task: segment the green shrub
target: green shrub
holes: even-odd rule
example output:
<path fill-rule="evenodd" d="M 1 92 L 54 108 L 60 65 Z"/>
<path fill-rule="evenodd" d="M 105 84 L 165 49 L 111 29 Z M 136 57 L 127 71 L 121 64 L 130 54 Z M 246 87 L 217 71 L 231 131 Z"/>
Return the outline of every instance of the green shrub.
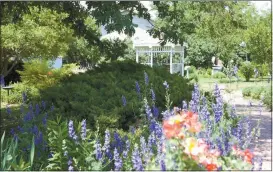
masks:
<path fill-rule="evenodd" d="M 272 111 L 272 89 L 271 88 L 267 88 L 262 94 L 263 99 L 263 103 Z"/>
<path fill-rule="evenodd" d="M 248 82 L 253 75 L 254 73 L 254 67 L 251 62 L 247 61 L 246 61 L 242 63 L 241 64 L 241 68 L 240 66 L 239 72 L 243 74 L 247 82 Z"/>
<path fill-rule="evenodd" d="M 191 81 L 189 82 L 194 83 L 198 83 L 199 80 L 197 72 L 193 72 L 195 73 L 190 73 L 189 78 Z"/>
<path fill-rule="evenodd" d="M 251 95 L 250 96 L 254 99 L 260 99 L 261 98 L 261 94 L 264 90 L 264 87 L 253 87 L 251 90 Z"/>
<path fill-rule="evenodd" d="M 214 78 L 220 79 L 225 78 L 226 78 L 226 75 L 222 72 L 218 72 L 216 73 L 215 73 L 211 76 Z"/>
<path fill-rule="evenodd" d="M 193 73 L 197 72 L 196 67 L 194 66 L 190 66 L 189 71 L 190 74 Z"/>
<path fill-rule="evenodd" d="M 102 130 L 107 126 L 111 128 L 122 128 L 128 130 L 130 125 L 135 123 L 141 113 L 142 102 L 135 90 L 136 90 L 136 81 L 138 81 L 141 89 L 141 96 L 147 96 L 150 103 L 151 101 L 151 93 L 150 89 L 153 88 L 156 96 L 156 104 L 160 112 L 165 106 L 165 89 L 162 83 L 166 80 L 170 86 L 170 92 L 173 105 L 180 105 L 182 100 L 189 100 L 191 97 L 191 93 L 193 86 L 189 84 L 187 79 L 183 79 L 179 74 L 171 74 L 162 67 L 155 67 L 153 68 L 130 61 L 117 61 L 112 63 L 104 63 L 100 65 L 93 70 L 90 70 L 85 73 L 78 74 L 74 74 L 70 77 L 62 81 L 58 84 L 45 90 L 41 90 L 41 97 L 46 101 L 54 104 L 56 112 L 62 115 L 66 118 L 76 118 L 77 120 L 86 119 L 89 121 L 91 126 L 94 126 L 96 120 L 98 120 Z M 145 70 L 149 77 L 149 85 L 146 87 L 144 80 L 144 72 Z M 126 98 L 127 102 L 125 107 L 123 107 L 122 96 Z"/>
<path fill-rule="evenodd" d="M 39 60 L 34 60 L 30 62 L 28 62 L 23 65 L 24 69 L 23 71 L 18 71 L 21 77 L 22 81 L 23 82 L 28 85 L 31 85 L 37 88 L 44 88 L 52 86 L 56 84 L 62 79 L 71 75 L 73 70 L 77 66 L 74 64 L 67 64 L 62 67 L 63 68 L 57 69 L 53 69 L 51 68 L 46 60 L 41 61 Z"/>
<path fill-rule="evenodd" d="M 243 89 L 242 92 L 242 93 L 244 97 L 248 97 L 251 96 L 251 90 L 254 88 L 250 87 L 247 87 Z"/>
<path fill-rule="evenodd" d="M 12 83 L 13 88 L 10 92 L 9 97 L 7 95 L 7 91 L 2 89 L 1 90 L 1 97 L 2 101 L 7 102 L 8 99 L 9 103 L 14 104 L 18 103 L 22 103 L 23 101 L 22 97 L 23 93 L 25 93 L 27 97 L 27 101 L 33 100 L 34 97 L 39 97 L 39 90 L 33 86 L 32 85 L 28 85 L 23 83 L 14 83 L 13 85 Z"/>
<path fill-rule="evenodd" d="M 208 68 L 206 72 L 207 74 L 211 76 L 212 74 L 212 69 L 210 68 Z"/>
<path fill-rule="evenodd" d="M 264 77 L 268 75 L 269 69 L 268 64 L 256 64 L 254 65 L 256 69 L 257 67 L 258 73 L 259 71 L 259 76 L 263 78 Z"/>

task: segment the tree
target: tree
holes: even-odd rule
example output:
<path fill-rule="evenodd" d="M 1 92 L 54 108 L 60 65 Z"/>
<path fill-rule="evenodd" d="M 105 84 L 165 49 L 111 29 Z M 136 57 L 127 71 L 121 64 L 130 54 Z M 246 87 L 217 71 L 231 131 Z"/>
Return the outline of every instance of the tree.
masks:
<path fill-rule="evenodd" d="M 261 16 L 260 16 L 258 21 L 247 30 L 246 35 L 248 51 L 250 52 L 253 61 L 258 64 L 262 64 L 266 63 L 270 64 L 272 60 L 272 52 L 271 45 L 272 47 L 271 32 L 271 26 L 272 28 L 271 21 L 271 13 L 272 12 L 268 11 Z"/>
<path fill-rule="evenodd" d="M 100 42 L 99 36 L 96 31 L 85 25 L 85 21 L 87 17 L 92 16 L 95 20 L 96 26 L 105 25 L 106 31 L 114 31 L 123 32 L 131 36 L 134 34 L 134 25 L 132 21 L 133 15 L 137 15 L 144 18 L 149 20 L 150 16 L 147 9 L 139 2 L 95 2 L 93 1 L 87 2 L 87 8 L 81 5 L 79 1 L 62 1 L 58 2 L 40 1 L 35 2 L 0 2 L 0 9 L 1 27 L 12 24 L 22 23 L 23 17 L 26 14 L 31 14 L 31 9 L 35 6 L 40 10 L 44 8 L 47 8 L 60 14 L 64 13 L 69 14 L 61 20 L 61 24 L 65 24 L 66 27 L 73 29 L 75 37 L 79 38 L 81 42 L 89 46 L 98 46 L 100 51 L 104 50 L 105 48 L 101 41 Z M 5 76 L 9 70 L 6 66 L 7 60 L 6 58 L 5 65 L 1 65 L 1 73 L 5 72 Z M 4 55 L 6 50 L 1 49 L 1 60 L 4 59 Z"/>
<path fill-rule="evenodd" d="M 247 29 L 247 17 L 253 14 L 253 6 L 248 6 L 248 2 L 238 2 L 238 3 L 226 1 L 222 1 L 220 2 L 155 2 L 156 9 L 158 10 L 158 17 L 159 17 L 155 23 L 155 27 L 149 32 L 156 37 L 162 37 L 162 44 L 164 44 L 168 41 L 175 43 L 183 44 L 184 41 L 189 42 L 196 47 L 200 47 L 198 51 L 193 48 L 188 48 L 188 54 L 196 55 L 196 53 L 206 53 L 203 55 L 199 54 L 198 58 L 208 58 L 207 53 L 213 53 L 223 61 L 225 66 L 231 58 L 237 58 L 236 51 L 235 51 L 239 44 L 244 38 L 243 32 Z M 212 50 L 204 51 L 206 46 L 213 47 Z M 200 42 L 208 42 L 209 44 L 202 47 Z M 208 59 L 199 59 L 198 62 L 204 62 Z"/>
<path fill-rule="evenodd" d="M 65 26 L 62 22 L 63 19 L 67 17 L 67 14 L 63 13 L 58 14 L 56 11 L 52 11 L 48 9 L 39 9 L 36 7 L 32 7 L 34 8 L 30 8 L 30 13 L 22 15 L 22 20 L 16 23 L 11 23 L 1 26 L 1 46 L 2 50 L 1 55 L 1 73 L 4 77 L 8 74 L 17 63 L 25 59 L 36 58 L 43 58 L 48 59 L 56 57 L 65 54 L 68 49 L 68 44 L 72 39 L 73 30 Z M 12 65 L 8 70 L 8 65 L 12 60 Z"/>

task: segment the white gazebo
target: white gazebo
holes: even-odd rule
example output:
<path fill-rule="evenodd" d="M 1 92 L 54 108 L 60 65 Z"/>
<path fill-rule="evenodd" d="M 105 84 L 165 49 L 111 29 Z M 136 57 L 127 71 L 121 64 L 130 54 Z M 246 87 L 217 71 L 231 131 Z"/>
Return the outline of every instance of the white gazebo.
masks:
<path fill-rule="evenodd" d="M 136 52 L 136 62 L 142 64 L 149 65 L 152 67 L 155 65 L 162 65 L 169 66 L 169 70 L 171 74 L 176 73 L 180 73 L 182 77 L 183 75 L 184 77 L 184 46 L 168 43 L 163 46 L 159 46 L 161 45 L 157 43 L 149 44 L 142 43 L 140 44 L 134 44 L 134 48 Z M 159 56 L 161 55 L 165 55 L 168 57 L 164 59 L 163 60 L 162 58 L 160 62 Z"/>

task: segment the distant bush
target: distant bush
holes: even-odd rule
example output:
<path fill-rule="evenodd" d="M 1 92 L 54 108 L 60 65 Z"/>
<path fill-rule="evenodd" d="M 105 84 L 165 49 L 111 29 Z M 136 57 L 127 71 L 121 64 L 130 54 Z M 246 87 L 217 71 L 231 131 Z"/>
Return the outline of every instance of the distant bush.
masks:
<path fill-rule="evenodd" d="M 262 94 L 263 98 L 263 102 L 272 112 L 272 89 L 271 88 L 267 88 Z"/>
<path fill-rule="evenodd" d="M 242 61 L 241 66 L 239 70 L 240 73 L 243 74 L 243 75 L 245 78 L 247 82 L 248 82 L 253 75 L 254 73 L 254 67 L 251 62 L 247 61 L 244 62 L 243 63 Z"/>
<path fill-rule="evenodd" d="M 194 66 L 190 66 L 189 71 L 190 74 L 193 73 L 197 72 L 196 67 Z"/>
<path fill-rule="evenodd" d="M 206 72 L 207 74 L 211 76 L 212 72 L 212 69 L 210 68 L 208 68 Z"/>
<path fill-rule="evenodd" d="M 250 96 L 254 99 L 260 99 L 261 97 L 262 92 L 266 90 L 265 89 L 264 87 L 254 87 L 251 91 L 251 95 Z"/>
<path fill-rule="evenodd" d="M 258 76 L 262 77 L 262 78 L 268 75 L 269 69 L 268 64 L 256 64 L 254 65 L 255 67 L 258 71 Z"/>
<path fill-rule="evenodd" d="M 215 73 L 211 76 L 214 78 L 220 79 L 225 78 L 226 78 L 226 75 L 222 72 L 218 72 L 216 73 Z"/>
<path fill-rule="evenodd" d="M 244 97 L 248 97 L 251 96 L 251 90 L 254 88 L 250 87 L 247 87 L 243 89 L 242 92 L 242 93 Z"/>
<path fill-rule="evenodd" d="M 77 67 L 75 64 L 69 64 L 63 65 L 63 67 L 59 69 L 52 69 L 46 60 L 41 61 L 39 60 L 34 60 L 30 62 L 28 62 L 23 65 L 24 69 L 23 71 L 18 71 L 21 77 L 22 82 L 26 84 L 26 85 L 30 85 L 40 89 L 40 88 L 44 88 L 55 85 L 56 84 L 62 79 L 69 76 L 73 74 L 73 69 Z"/>
<path fill-rule="evenodd" d="M 153 89 L 156 97 L 156 101 L 155 105 L 159 108 L 159 113 L 165 106 L 165 89 L 162 83 L 166 80 L 170 86 L 170 92 L 173 105 L 180 105 L 182 100 L 190 100 L 193 86 L 189 84 L 187 79 L 183 79 L 179 74 L 171 74 L 161 67 L 155 67 L 153 68 L 130 61 L 125 61 L 121 62 L 117 61 L 111 63 L 103 63 L 94 69 L 81 74 L 75 74 L 56 85 L 47 89 L 41 91 L 41 97 L 46 101 L 54 104 L 56 112 L 62 115 L 66 118 L 76 119 L 79 120 L 86 119 L 90 122 L 89 125 L 94 127 L 95 121 L 98 120 L 103 132 L 106 127 L 111 128 L 121 128 L 128 130 L 130 125 L 135 124 L 138 120 L 141 113 L 142 102 L 140 100 L 140 96 L 136 91 L 136 81 L 138 81 L 142 96 L 146 95 L 151 102 L 151 88 Z M 144 71 L 148 74 L 149 80 L 148 86 L 145 84 L 144 77 Z M 122 100 L 123 95 L 126 100 Z"/>
<path fill-rule="evenodd" d="M 3 89 L 1 89 L 1 97 L 2 101 L 7 102 L 8 99 L 9 101 L 9 103 L 14 104 L 18 103 L 22 103 L 23 101 L 22 97 L 23 93 L 26 94 L 27 99 L 26 101 L 32 100 L 35 97 L 39 97 L 39 90 L 33 86 L 32 85 L 28 85 L 21 83 L 14 83 L 13 85 L 12 83 L 13 88 L 10 92 L 10 94 L 11 95 L 7 96 L 7 91 Z"/>

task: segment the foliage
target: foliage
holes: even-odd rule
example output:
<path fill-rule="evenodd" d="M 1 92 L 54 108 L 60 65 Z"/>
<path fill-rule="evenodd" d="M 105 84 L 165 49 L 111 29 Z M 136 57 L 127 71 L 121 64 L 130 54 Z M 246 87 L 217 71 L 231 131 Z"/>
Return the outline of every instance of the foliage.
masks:
<path fill-rule="evenodd" d="M 253 5 L 246 2 L 233 2 L 224 1 L 220 2 L 208 2 L 210 3 L 202 2 L 154 2 L 155 6 L 158 11 L 158 17 L 155 23 L 155 27 L 149 32 L 154 36 L 161 38 L 163 44 L 169 41 L 170 42 L 182 44 L 188 41 L 190 45 L 188 53 L 192 62 L 203 66 L 210 66 L 210 59 L 214 56 L 219 57 L 224 63 L 225 66 L 229 60 L 238 58 L 237 52 L 240 42 L 245 39 L 245 34 L 247 27 L 254 23 L 252 18 L 257 18 L 257 14 Z"/>
<path fill-rule="evenodd" d="M 36 87 L 32 85 L 28 85 L 23 83 L 14 83 L 13 85 L 12 83 L 13 88 L 10 92 L 10 94 L 11 95 L 7 96 L 7 91 L 2 89 L 1 90 L 1 97 L 2 101 L 7 102 L 7 101 L 12 104 L 22 103 L 23 101 L 22 96 L 24 93 L 27 97 L 28 98 L 24 101 L 30 102 L 29 101 L 34 99 L 34 97 L 36 98 L 40 96 L 39 91 Z"/>
<path fill-rule="evenodd" d="M 34 142 L 32 145 L 30 154 L 29 158 L 29 162 L 27 162 L 23 160 L 23 156 L 19 154 L 18 149 L 18 140 L 12 138 L 8 138 L 7 142 L 6 140 L 5 142 L 5 132 L 4 132 L 1 138 L 1 168 L 0 166 L 1 171 L 12 170 L 20 170 L 22 171 L 27 170 L 31 170 L 32 168 L 34 157 L 34 148 L 35 150 Z"/>
<path fill-rule="evenodd" d="M 211 96 L 212 100 L 211 104 L 207 104 L 206 98 L 200 95 L 197 84 L 195 85 L 191 102 L 189 104 L 189 109 L 183 102 L 183 109 L 177 108 L 170 108 L 170 96 L 168 93 L 171 88 L 166 81 L 163 83 L 166 93 L 166 111 L 163 112 L 163 118 L 162 125 L 155 114 L 151 110 L 152 105 L 157 101 L 154 99 L 149 103 L 147 99 L 149 95 L 143 95 L 143 107 L 145 110 L 144 114 L 140 116 L 140 125 L 129 133 L 115 130 L 105 130 L 105 135 L 99 136 L 100 126 L 95 133 L 88 129 L 86 119 L 80 122 L 64 120 L 59 117 L 53 121 L 43 119 L 47 117 L 46 108 L 50 106 L 44 104 L 36 105 L 35 109 L 30 105 L 28 112 L 24 111 L 24 123 L 22 128 L 12 132 L 13 137 L 18 139 L 20 144 L 19 151 L 28 144 L 31 137 L 34 135 L 33 146 L 35 142 L 35 154 L 31 152 L 33 159 L 33 170 L 108 170 L 112 169 L 119 170 L 205 170 L 213 170 L 220 169 L 225 170 L 242 169 L 247 170 L 255 168 L 254 163 L 256 159 L 255 155 L 246 148 L 252 139 L 257 137 L 258 130 L 249 131 L 248 121 L 238 116 L 232 107 L 229 111 L 224 110 L 226 108 L 222 101 L 219 88 L 216 86 L 214 92 Z M 27 159 L 27 153 L 23 151 L 23 157 Z M 52 107 L 50 113 L 56 113 Z M 32 133 L 27 133 L 29 128 Z M 40 137 L 43 132 L 45 136 Z M 31 150 L 27 147 L 27 151 Z"/>
<path fill-rule="evenodd" d="M 264 93 L 262 93 L 263 100 L 262 98 L 262 100 L 265 105 L 272 111 L 272 88 L 267 88 L 269 89 L 266 89 Z"/>
<path fill-rule="evenodd" d="M 163 92 L 164 88 L 156 85 L 161 85 L 166 79 L 172 86 L 170 93 L 174 104 L 179 105 L 182 99 L 189 100 L 190 96 L 191 85 L 187 83 L 189 81 L 176 74 L 172 75 L 163 68 L 159 67 L 149 68 L 151 67 L 128 61 L 121 62 L 117 61 L 110 63 L 103 63 L 94 69 L 82 74 L 74 75 L 60 82 L 59 84 L 47 89 L 41 91 L 41 96 L 43 100 L 54 104 L 57 113 L 61 114 L 65 118 L 69 117 L 76 120 L 86 119 L 89 121 L 89 125 L 94 127 L 95 121 L 98 120 L 103 132 L 106 127 L 113 128 L 121 128 L 128 130 L 130 125 L 134 124 L 137 120 L 139 116 L 141 103 L 138 99 L 145 95 L 151 95 L 151 90 L 152 88 L 157 98 L 155 105 L 159 110 L 159 115 L 165 104 Z M 143 76 L 144 70 L 149 77 L 149 81 L 146 86 Z M 136 91 L 132 91 L 136 89 L 136 82 L 138 82 L 140 90 L 144 91 L 139 95 Z M 124 104 L 122 96 L 124 96 L 125 102 Z M 149 97 L 148 101 L 152 100 Z"/>
<path fill-rule="evenodd" d="M 265 11 L 261 17 L 260 15 L 258 20 L 256 20 L 255 24 L 251 25 L 247 31 L 246 35 L 247 41 L 247 46 L 249 47 L 249 51 L 251 54 L 251 59 L 258 64 L 271 63 L 272 61 L 271 56 L 272 58 L 272 53 L 271 44 L 272 42 L 270 38 L 271 32 L 271 27 L 272 27 L 270 23 L 271 19 L 271 12 L 269 11 Z"/>
<path fill-rule="evenodd" d="M 73 41 L 71 41 L 69 45 L 69 49 L 64 59 L 69 63 L 75 63 L 82 64 L 80 65 L 86 67 L 90 67 L 92 68 L 100 59 L 102 54 L 100 51 L 99 46 L 91 44 L 84 36 L 76 36 L 78 37 L 73 37 Z M 99 36 L 101 35 L 99 31 L 99 29 L 95 22 L 94 18 L 90 17 L 87 17 L 84 21 L 84 25 L 86 26 L 88 31 L 93 31 L 94 35 Z"/>
<path fill-rule="evenodd" d="M 269 65 L 265 63 L 266 64 L 254 64 L 254 65 L 258 72 L 258 76 L 260 76 L 262 78 L 266 76 L 268 76 L 269 70 Z"/>
<path fill-rule="evenodd" d="M 253 75 L 254 73 L 254 67 L 251 62 L 248 61 L 244 61 L 246 62 L 241 63 L 241 68 L 240 66 L 239 73 L 240 73 L 244 76 L 247 82 L 248 82 Z"/>
<path fill-rule="evenodd" d="M 226 78 L 227 76 L 222 72 L 217 72 L 213 74 L 212 77 L 214 78 L 223 79 L 221 78 Z"/>
<path fill-rule="evenodd" d="M 250 97 L 254 99 L 262 100 L 265 105 L 270 109 L 272 110 L 272 90 L 270 88 L 266 87 L 257 87 L 253 86 L 255 87 L 247 87 L 243 89 L 242 93 L 244 97 Z"/>
<path fill-rule="evenodd" d="M 204 39 L 202 38 L 198 38 L 193 36 L 188 39 L 189 48 L 187 48 L 187 55 L 186 55 L 188 63 L 191 65 L 193 65 L 196 67 L 201 67 L 208 68 L 212 67 L 212 63 L 211 60 L 213 56 L 214 56 L 216 52 L 216 48 L 214 44 L 209 40 Z"/>
<path fill-rule="evenodd" d="M 247 87 L 243 89 L 242 92 L 243 96 L 246 97 L 251 96 L 251 90 L 254 88 L 250 87 Z"/>
<path fill-rule="evenodd" d="M 68 49 L 68 44 L 71 40 L 73 31 L 61 23 L 67 16 L 67 14 L 63 13 L 58 14 L 56 11 L 52 11 L 46 8 L 41 9 L 34 7 L 30 9 L 30 14 L 25 14 L 20 22 L 14 23 L 10 23 L 1 27 L 1 39 L 3 50 L 3 58 L 1 58 L 3 64 L 1 68 L 2 73 L 5 77 L 19 61 L 24 60 L 31 58 L 52 58 L 64 55 Z M 13 65 L 8 70 L 7 66 L 9 61 L 13 61 Z"/>
<path fill-rule="evenodd" d="M 73 71 L 76 67 L 76 65 L 74 64 L 69 64 L 63 65 L 63 67 L 59 69 L 52 69 L 49 63 L 45 60 L 32 60 L 32 61 L 24 63 L 23 68 L 24 66 L 24 71 L 18 71 L 21 76 L 21 79 L 24 84 L 33 86 L 40 89 L 43 88 L 49 87 L 57 84 L 60 80 L 70 76 L 72 75 Z M 44 82 L 39 82 L 42 81 Z"/>

